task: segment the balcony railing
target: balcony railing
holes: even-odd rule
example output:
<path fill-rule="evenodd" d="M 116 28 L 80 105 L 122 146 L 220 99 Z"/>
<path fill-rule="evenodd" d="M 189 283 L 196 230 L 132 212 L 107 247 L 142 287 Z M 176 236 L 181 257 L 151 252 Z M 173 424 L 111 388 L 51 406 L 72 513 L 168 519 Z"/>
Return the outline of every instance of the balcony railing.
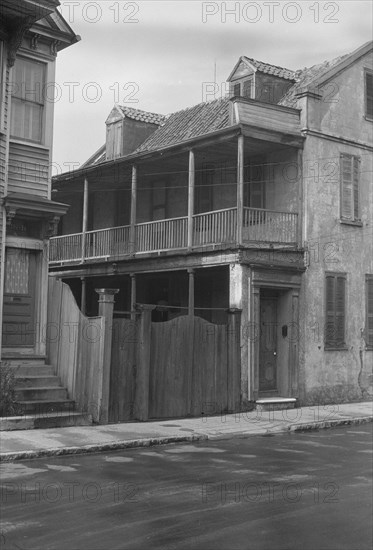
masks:
<path fill-rule="evenodd" d="M 181 217 L 163 220 L 140 223 L 135 225 L 134 242 L 131 244 L 131 226 L 125 226 L 103 229 L 63 236 L 53 237 L 50 242 L 50 264 L 100 259 L 111 257 L 124 257 L 139 253 L 144 253 L 184 249 L 188 249 L 188 217 Z M 249 245 L 253 243 L 271 243 L 289 246 L 297 245 L 298 227 L 298 214 L 245 207 L 243 211 L 242 243 L 237 243 L 237 208 L 232 208 L 193 215 L 192 241 L 191 248 L 199 248 L 216 244 Z"/>

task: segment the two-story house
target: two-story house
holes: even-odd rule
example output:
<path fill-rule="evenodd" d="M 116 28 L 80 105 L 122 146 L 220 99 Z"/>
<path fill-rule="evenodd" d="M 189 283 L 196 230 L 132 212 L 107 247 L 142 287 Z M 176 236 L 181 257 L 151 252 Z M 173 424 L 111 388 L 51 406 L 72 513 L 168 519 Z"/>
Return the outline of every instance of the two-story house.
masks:
<path fill-rule="evenodd" d="M 301 404 L 325 403 L 372 397 L 373 330 L 372 173 L 372 70 L 373 66 L 372 43 L 367 43 L 351 54 L 297 72 L 242 56 L 229 76 L 230 97 L 203 103 L 167 116 L 115 105 L 106 122 L 106 143 L 80 169 L 54 177 L 53 200 L 71 205 L 59 226 L 60 235 L 52 239 L 50 272 L 69 284 L 84 313 L 97 315 L 97 298 L 94 288 L 119 288 L 115 306 L 117 311 L 134 311 L 136 302 L 162 306 L 153 312 L 153 321 L 166 321 L 189 312 L 215 323 L 224 323 L 227 308 L 241 309 L 241 406 L 266 398 L 283 401 L 297 398 Z"/>
<path fill-rule="evenodd" d="M 32 358 L 45 356 L 45 334 L 47 303 L 48 253 L 49 240 L 61 215 L 66 212 L 66 206 L 51 199 L 51 162 L 54 102 L 55 66 L 57 53 L 79 40 L 57 9 L 59 0 L 0 0 L 0 229 L 0 316 L 2 324 L 1 349 L 3 361 L 19 356 Z"/>

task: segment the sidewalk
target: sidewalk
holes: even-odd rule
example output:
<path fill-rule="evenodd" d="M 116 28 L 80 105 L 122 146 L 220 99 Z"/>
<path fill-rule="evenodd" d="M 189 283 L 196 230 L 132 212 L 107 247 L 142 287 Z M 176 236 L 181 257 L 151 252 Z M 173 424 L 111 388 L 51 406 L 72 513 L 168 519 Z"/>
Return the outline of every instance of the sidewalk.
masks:
<path fill-rule="evenodd" d="M 152 421 L 148 422 L 134 422 L 101 426 L 92 426 L 26 430 L 1 432 L 0 461 L 6 461 L 72 454 L 88 453 L 187 441 L 226 439 L 234 437 L 245 437 L 256 435 L 325 428 L 336 426 L 365 423 L 373 420 L 373 402 L 356 403 L 307 407 L 276 411 L 255 411 L 210 417 Z"/>

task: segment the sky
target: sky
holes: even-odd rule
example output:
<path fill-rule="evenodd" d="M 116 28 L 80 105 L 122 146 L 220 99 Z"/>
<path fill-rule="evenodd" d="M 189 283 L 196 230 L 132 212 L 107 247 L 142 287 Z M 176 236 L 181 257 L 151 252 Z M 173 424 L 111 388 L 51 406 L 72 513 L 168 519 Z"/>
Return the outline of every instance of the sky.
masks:
<path fill-rule="evenodd" d="M 201 2 L 200 0 L 138 1 L 107 0 L 95 1 L 60 0 L 60 11 L 75 33 L 81 36 L 81 41 L 60 52 L 57 59 L 53 159 L 54 173 L 65 172 L 84 163 L 105 141 L 105 121 L 115 103 L 152 112 L 168 114 L 201 102 L 224 96 L 226 89 L 226 80 L 241 55 L 294 70 L 308 67 L 350 52 L 372 39 L 373 4 L 370 0 L 314 1 Z"/>

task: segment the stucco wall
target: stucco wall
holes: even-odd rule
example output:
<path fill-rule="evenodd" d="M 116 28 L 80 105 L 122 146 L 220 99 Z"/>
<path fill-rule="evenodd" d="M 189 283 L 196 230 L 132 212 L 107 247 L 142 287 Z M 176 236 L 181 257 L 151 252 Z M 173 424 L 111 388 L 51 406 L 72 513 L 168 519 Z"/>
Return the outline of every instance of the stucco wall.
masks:
<path fill-rule="evenodd" d="M 303 321 L 300 349 L 301 356 L 300 369 L 300 399 L 302 403 L 332 403 L 371 398 L 373 394 L 372 382 L 373 352 L 366 350 L 362 334 L 365 324 L 365 274 L 373 273 L 372 217 L 373 208 L 372 155 L 365 149 L 314 137 L 308 136 L 304 152 L 304 191 L 306 203 L 305 216 L 305 233 L 309 249 L 308 266 L 303 278 L 300 317 Z M 347 273 L 346 294 L 346 350 L 328 351 L 324 348 L 325 298 L 325 271 Z M 361 156 L 360 200 L 362 227 L 340 224 L 340 191 L 339 158 L 340 152 Z M 361 122 L 356 119 L 355 127 Z M 314 171 L 317 166 L 319 174 Z"/>

